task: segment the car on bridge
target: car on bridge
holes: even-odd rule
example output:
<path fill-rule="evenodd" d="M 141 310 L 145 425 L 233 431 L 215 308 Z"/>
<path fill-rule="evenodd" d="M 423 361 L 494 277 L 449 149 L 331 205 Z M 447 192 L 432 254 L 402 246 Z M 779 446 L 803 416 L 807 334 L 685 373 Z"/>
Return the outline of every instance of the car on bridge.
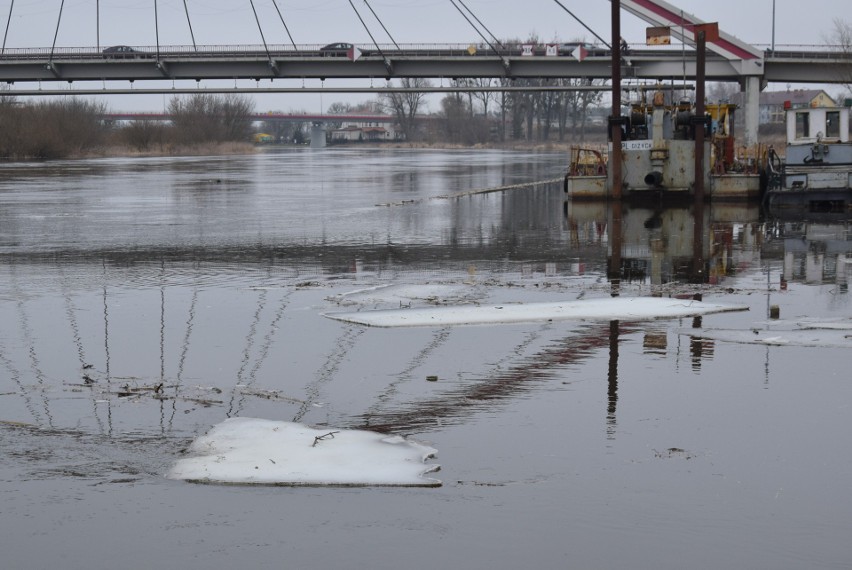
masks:
<path fill-rule="evenodd" d="M 346 57 L 350 51 L 357 47 L 350 43 L 342 42 L 329 44 L 320 48 L 320 54 L 324 57 Z M 362 56 L 370 55 L 369 51 L 359 48 L 358 48 Z"/>
<path fill-rule="evenodd" d="M 110 59 L 134 59 L 138 57 L 144 57 L 143 53 L 129 46 L 123 45 L 116 45 L 105 48 L 102 52 L 104 57 Z"/>

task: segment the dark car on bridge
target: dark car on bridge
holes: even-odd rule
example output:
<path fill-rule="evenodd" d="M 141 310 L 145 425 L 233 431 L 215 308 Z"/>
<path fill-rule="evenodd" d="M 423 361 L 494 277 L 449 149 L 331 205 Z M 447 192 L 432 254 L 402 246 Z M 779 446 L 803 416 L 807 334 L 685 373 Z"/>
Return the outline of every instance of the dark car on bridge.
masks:
<path fill-rule="evenodd" d="M 129 46 L 123 45 L 116 45 L 105 48 L 102 52 L 104 57 L 110 59 L 130 59 L 140 57 L 142 57 L 142 53 Z"/>
<path fill-rule="evenodd" d="M 355 47 L 353 44 L 344 42 L 339 42 L 337 43 L 329 44 L 320 48 L 320 54 L 324 57 L 346 57 L 350 51 Z M 358 48 L 362 56 L 369 55 L 369 51 Z"/>

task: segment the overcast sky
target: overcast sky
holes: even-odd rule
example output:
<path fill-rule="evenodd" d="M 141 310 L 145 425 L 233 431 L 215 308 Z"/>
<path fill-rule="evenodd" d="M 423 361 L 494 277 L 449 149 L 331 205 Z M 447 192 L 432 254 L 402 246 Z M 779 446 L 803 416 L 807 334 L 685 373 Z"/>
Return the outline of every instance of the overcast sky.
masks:
<path fill-rule="evenodd" d="M 125 44 L 148 47 L 156 43 L 154 0 L 65 0 L 56 47 Z M 367 0 L 352 0 L 379 44 L 391 41 L 370 12 L 369 6 L 377 13 L 395 41 L 400 44 L 459 43 L 480 42 L 480 38 L 449 0 Z M 592 35 L 553 0 L 463 0 L 497 38 L 524 38 L 535 35 L 543 41 L 583 39 L 596 41 Z M 344 40 L 367 46 L 372 43 L 348 0 L 276 0 L 296 44 L 322 45 Z M 196 44 L 213 45 L 262 43 L 249 0 L 186 0 Z M 775 0 L 775 46 L 820 44 L 832 33 L 834 18 L 852 20 L 849 0 Z M 704 20 L 719 22 L 721 29 L 748 42 L 767 47 L 773 39 L 772 0 L 669 0 L 672 4 Z M 53 42 L 61 0 L 16 0 L 6 40 L 6 48 L 50 46 Z M 186 45 L 192 43 L 182 0 L 158 0 L 159 42 L 163 45 Z M 608 0 L 560 0 L 563 4 L 601 37 L 610 40 L 610 4 Z M 268 44 L 290 44 L 272 0 L 253 0 Z M 294 96 L 276 95 L 257 100 L 258 110 L 302 108 L 318 112 L 318 96 Z M 631 43 L 644 43 L 646 23 L 623 10 L 622 35 Z M 112 108 L 126 110 L 163 104 L 132 98 L 109 101 Z M 3 23 L 8 19 L 10 0 L 0 1 Z M 95 13 L 100 5 L 100 38 L 97 32 Z M 348 97 L 325 95 L 324 106 L 336 99 Z"/>

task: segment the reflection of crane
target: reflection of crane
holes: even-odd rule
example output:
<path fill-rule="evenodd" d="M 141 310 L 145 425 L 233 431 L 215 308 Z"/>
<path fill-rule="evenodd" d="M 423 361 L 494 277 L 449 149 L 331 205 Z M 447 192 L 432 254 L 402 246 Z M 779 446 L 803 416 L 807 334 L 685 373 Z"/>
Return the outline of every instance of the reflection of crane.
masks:
<path fill-rule="evenodd" d="M 383 393 L 378 396 L 376 405 L 367 412 L 366 416 L 376 411 L 379 403 L 383 403 L 389 401 L 398 390 L 399 385 L 412 379 L 413 373 L 428 357 L 432 353 L 445 343 L 449 337 L 452 327 L 445 327 L 435 331 L 433 335 L 433 340 L 429 343 L 414 356 L 408 366 L 403 370 L 395 375 L 396 379 L 389 384 Z"/>
<path fill-rule="evenodd" d="M 390 412 L 366 413 L 358 417 L 363 428 L 381 432 L 396 433 L 420 432 L 436 428 L 455 418 L 468 415 L 482 409 L 495 407 L 504 401 L 538 386 L 549 370 L 574 363 L 581 362 L 594 352 L 611 345 L 613 325 L 592 325 L 583 336 L 570 336 L 552 345 L 508 368 L 496 370 L 493 375 L 479 382 L 446 392 L 434 398 L 416 403 L 408 408 Z M 617 384 L 610 376 L 607 418 L 614 421 Z M 637 329 L 616 322 L 616 343 L 618 335 L 630 333 Z M 610 371 L 617 371 L 617 365 L 613 367 L 612 361 Z"/>
<path fill-rule="evenodd" d="M 253 365 L 249 371 L 246 379 L 243 383 L 242 376 L 248 362 L 248 351 L 249 347 L 246 348 L 246 358 L 238 374 L 237 381 L 247 387 L 254 384 L 259 371 L 266 359 L 270 351 L 280 321 L 283 317 L 285 308 L 287 307 L 289 298 L 289 291 L 282 296 L 278 307 L 269 325 L 267 333 L 263 336 L 263 342 Z M 231 410 L 229 409 L 228 416 L 237 416 L 241 413 L 243 404 L 245 400 L 245 394 L 241 394 L 235 407 L 232 400 Z M 265 304 L 265 292 L 264 290 L 263 297 Z M 259 306 L 258 311 L 258 318 L 261 307 Z M 259 299 L 259 305 L 263 305 Z M 253 331 L 255 326 L 253 323 Z"/>
<path fill-rule="evenodd" d="M 318 372 L 317 376 L 306 388 L 306 397 L 293 419 L 294 422 L 299 422 L 314 404 L 320 395 L 322 386 L 330 381 L 337 372 L 343 359 L 355 344 L 358 338 L 364 331 L 364 327 L 354 326 L 347 326 L 336 342 L 328 356 L 325 363 Z"/>

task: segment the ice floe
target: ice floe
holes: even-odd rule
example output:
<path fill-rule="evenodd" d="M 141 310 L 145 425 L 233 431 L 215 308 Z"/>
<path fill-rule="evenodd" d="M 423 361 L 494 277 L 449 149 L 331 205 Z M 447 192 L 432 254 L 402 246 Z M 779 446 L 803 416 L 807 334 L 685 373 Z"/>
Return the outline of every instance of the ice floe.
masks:
<path fill-rule="evenodd" d="M 329 300 L 341 305 L 359 305 L 363 306 L 372 305 L 408 305 L 414 302 L 420 302 L 432 304 L 440 304 L 468 302 L 481 298 L 482 294 L 478 288 L 469 284 L 425 284 L 411 285 L 387 284 L 353 291 L 330 297 Z"/>
<path fill-rule="evenodd" d="M 847 330 L 842 330 L 809 328 L 809 329 L 788 330 L 738 329 L 686 329 L 679 333 L 696 338 L 736 343 L 755 344 L 781 346 L 795 346 L 852 348 L 852 334 Z"/>
<path fill-rule="evenodd" d="M 852 331 L 852 321 L 848 320 L 833 320 L 829 321 L 802 321 L 797 323 L 798 327 L 802 329 L 822 329 L 846 331 Z"/>
<path fill-rule="evenodd" d="M 397 436 L 389 436 L 369 431 L 326 428 L 316 429 L 298 423 L 249 418 L 230 418 L 219 424 L 191 444 L 188 457 L 178 460 L 167 474 L 167 478 L 206 483 L 249 484 L 298 486 L 441 486 L 441 481 L 424 476 L 439 469 L 439 465 L 424 463 L 438 452 L 434 448 Z"/>
<path fill-rule="evenodd" d="M 527 303 L 492 305 L 474 305 L 375 310 L 353 312 L 325 313 L 326 317 L 346 322 L 379 327 L 434 326 L 515 323 L 566 320 L 647 320 L 696 316 L 713 313 L 749 310 L 746 306 L 720 304 L 673 298 L 643 297 L 611 297 L 574 301 Z"/>

